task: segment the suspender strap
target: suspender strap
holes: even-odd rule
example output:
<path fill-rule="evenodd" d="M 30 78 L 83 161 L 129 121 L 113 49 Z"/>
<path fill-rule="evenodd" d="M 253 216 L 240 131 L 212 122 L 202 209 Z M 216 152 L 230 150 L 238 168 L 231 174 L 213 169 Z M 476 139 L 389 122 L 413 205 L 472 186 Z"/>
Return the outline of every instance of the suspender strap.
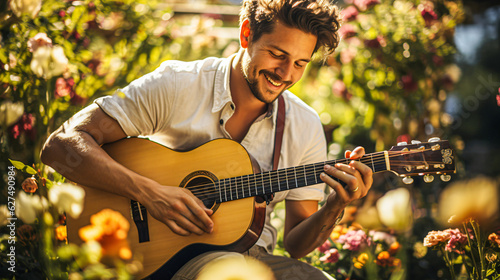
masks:
<path fill-rule="evenodd" d="M 276 123 L 275 138 L 273 158 L 273 170 L 277 170 L 280 156 L 283 136 L 285 123 L 285 104 L 284 99 L 282 95 L 281 94 L 278 98 L 278 109 Z"/>

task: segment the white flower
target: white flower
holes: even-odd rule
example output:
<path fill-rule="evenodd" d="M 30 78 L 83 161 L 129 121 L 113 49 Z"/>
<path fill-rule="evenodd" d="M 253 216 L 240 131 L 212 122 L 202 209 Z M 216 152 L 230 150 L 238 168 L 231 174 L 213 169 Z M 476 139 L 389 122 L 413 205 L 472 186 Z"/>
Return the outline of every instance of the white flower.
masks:
<path fill-rule="evenodd" d="M 42 0 L 11 0 L 10 3 L 10 8 L 17 17 L 21 17 L 23 13 L 24 14 L 28 14 L 31 18 L 35 18 L 39 11 L 40 11 L 42 3 Z"/>
<path fill-rule="evenodd" d="M 85 195 L 85 191 L 80 187 L 75 185 L 65 183 L 63 184 L 54 185 L 48 192 L 48 197 L 50 202 L 55 206 L 56 206 L 61 213 L 64 212 L 73 218 L 77 219 L 83 210 L 83 204 Z"/>
<path fill-rule="evenodd" d="M 38 77 L 42 77 L 48 79 L 54 76 L 60 75 L 67 69 L 68 65 L 68 60 L 64 53 L 63 47 L 59 46 L 55 46 L 51 47 L 47 45 L 39 47 L 34 51 L 32 60 L 30 65 L 32 70 Z"/>
<path fill-rule="evenodd" d="M 52 45 L 52 40 L 48 37 L 46 33 L 38 33 L 33 37 L 29 39 L 27 45 L 30 52 L 32 52 L 36 51 L 39 47 L 43 46 L 47 46 L 51 47 Z"/>
<path fill-rule="evenodd" d="M 20 192 L 16 201 L 16 208 L 15 212 L 16 216 L 28 224 L 33 223 L 37 217 L 40 212 L 47 207 L 47 201 L 45 197 L 41 197 L 37 195 L 28 195 L 23 191 Z"/>
<path fill-rule="evenodd" d="M 407 230 L 412 223 L 413 218 L 411 206 L 410 194 L 408 190 L 404 188 L 400 188 L 398 189 L 389 191 L 382 197 L 377 201 L 376 205 L 379 215 L 381 222 L 385 225 L 393 229 L 398 231 L 402 231 Z"/>
<path fill-rule="evenodd" d="M 0 106 L 0 125 L 3 126 L 8 127 L 17 122 L 19 118 L 23 115 L 24 111 L 24 106 L 22 102 L 18 102 L 14 103 L 10 101 L 4 101 Z"/>

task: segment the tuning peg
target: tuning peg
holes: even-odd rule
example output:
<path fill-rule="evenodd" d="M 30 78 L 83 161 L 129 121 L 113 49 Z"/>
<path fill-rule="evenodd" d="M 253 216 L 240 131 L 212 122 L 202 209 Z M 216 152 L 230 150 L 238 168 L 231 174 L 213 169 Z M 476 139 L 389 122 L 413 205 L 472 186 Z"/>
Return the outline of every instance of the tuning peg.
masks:
<path fill-rule="evenodd" d="M 414 180 L 410 176 L 406 176 L 408 177 L 405 177 L 402 179 L 403 183 L 408 184 L 412 184 Z"/>
<path fill-rule="evenodd" d="M 429 183 L 433 181 L 434 180 L 434 176 L 433 176 L 429 174 L 425 174 L 423 178 L 424 182 Z"/>
<path fill-rule="evenodd" d="M 411 144 L 420 144 L 421 142 L 422 141 L 416 140 L 411 140 Z"/>
<path fill-rule="evenodd" d="M 437 142 L 441 140 L 439 137 L 433 137 L 429 139 L 428 142 Z"/>
<path fill-rule="evenodd" d="M 451 177 L 450 175 L 444 174 L 440 176 L 440 178 L 443 182 L 447 182 L 450 181 Z"/>
<path fill-rule="evenodd" d="M 399 142 L 398 141 L 397 146 L 403 146 L 407 145 L 407 142 Z"/>

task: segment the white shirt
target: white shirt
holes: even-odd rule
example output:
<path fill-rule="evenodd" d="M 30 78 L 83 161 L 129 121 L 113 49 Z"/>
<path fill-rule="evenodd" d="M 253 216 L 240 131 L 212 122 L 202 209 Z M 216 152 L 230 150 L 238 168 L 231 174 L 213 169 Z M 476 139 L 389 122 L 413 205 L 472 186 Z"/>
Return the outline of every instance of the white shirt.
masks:
<path fill-rule="evenodd" d="M 214 139 L 231 137 L 225 129 L 225 124 L 234 112 L 229 83 L 233 56 L 226 58 L 209 58 L 195 62 L 165 61 L 154 71 L 134 81 L 114 95 L 100 98 L 95 101 L 105 112 L 117 121 L 128 136 L 145 136 L 174 150 L 190 150 Z M 321 123 L 316 112 L 288 90 L 283 93 L 286 106 L 285 128 L 279 164 L 279 168 L 322 162 L 326 160 L 326 141 Z M 257 119 L 251 126 L 241 144 L 258 162 L 262 171 L 272 170 L 277 100 L 269 108 L 268 112 Z M 270 223 L 270 216 L 276 204 L 284 200 L 324 200 L 324 184 L 312 186 L 276 193 L 273 201 L 267 206 L 265 227 L 257 244 L 272 252 L 276 243 L 276 230 Z"/>

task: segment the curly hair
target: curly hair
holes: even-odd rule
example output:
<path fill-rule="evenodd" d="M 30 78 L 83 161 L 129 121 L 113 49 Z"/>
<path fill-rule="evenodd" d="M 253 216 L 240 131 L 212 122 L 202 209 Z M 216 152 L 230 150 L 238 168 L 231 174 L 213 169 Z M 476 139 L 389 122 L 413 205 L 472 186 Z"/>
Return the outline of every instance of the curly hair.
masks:
<path fill-rule="evenodd" d="M 242 6 L 240 13 L 240 25 L 244 20 L 248 19 L 252 33 L 252 40 L 256 41 L 264 34 L 272 33 L 276 20 L 290 27 L 299 29 L 304 32 L 312 34 L 317 37 L 317 42 L 314 51 L 315 52 L 322 47 L 327 55 L 333 53 L 338 45 L 340 38 L 338 32 L 340 25 L 340 13 L 338 7 L 326 0 L 314 0 L 310 1 L 298 0 L 244 0 Z"/>

